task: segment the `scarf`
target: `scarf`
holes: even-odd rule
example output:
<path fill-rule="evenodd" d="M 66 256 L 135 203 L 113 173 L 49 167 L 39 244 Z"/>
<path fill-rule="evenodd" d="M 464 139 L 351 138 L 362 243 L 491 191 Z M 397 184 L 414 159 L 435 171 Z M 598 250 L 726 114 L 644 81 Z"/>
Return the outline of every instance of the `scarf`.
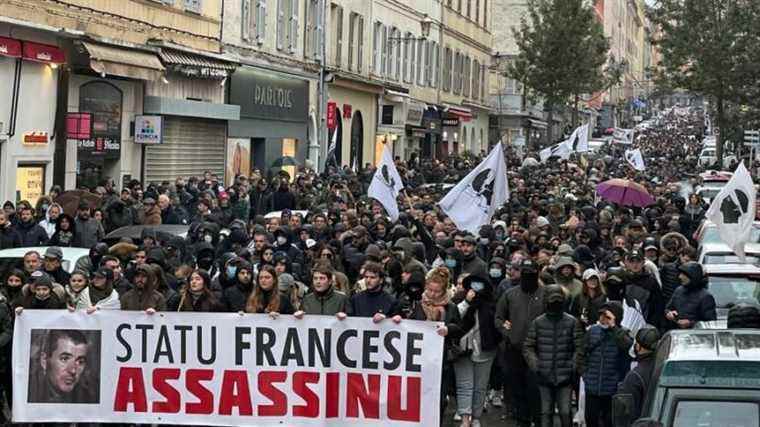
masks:
<path fill-rule="evenodd" d="M 112 282 L 108 281 L 105 287 L 101 289 L 93 285 L 89 287 L 89 292 L 91 303 L 94 307 L 98 302 L 107 298 L 111 295 L 113 291 L 113 287 Z"/>
<path fill-rule="evenodd" d="M 445 315 L 446 307 L 450 301 L 448 292 L 445 292 L 440 296 L 436 298 L 431 297 L 429 293 L 425 291 L 422 296 L 421 304 L 427 320 L 432 321 L 443 321 Z"/>

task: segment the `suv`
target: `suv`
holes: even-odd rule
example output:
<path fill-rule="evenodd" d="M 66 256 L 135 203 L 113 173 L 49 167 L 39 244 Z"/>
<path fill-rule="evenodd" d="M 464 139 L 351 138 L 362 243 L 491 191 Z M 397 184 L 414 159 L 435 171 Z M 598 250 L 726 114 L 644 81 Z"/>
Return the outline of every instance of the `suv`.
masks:
<path fill-rule="evenodd" d="M 736 426 L 757 426 L 760 419 L 760 330 L 680 330 L 670 332 L 662 338 L 658 346 L 655 365 L 642 409 L 642 418 L 633 422 L 633 426 L 665 427 L 688 426 L 711 427 Z M 631 395 L 619 394 L 614 396 L 613 403 L 614 426 L 619 427 L 631 425 L 630 416 L 633 400 Z"/>

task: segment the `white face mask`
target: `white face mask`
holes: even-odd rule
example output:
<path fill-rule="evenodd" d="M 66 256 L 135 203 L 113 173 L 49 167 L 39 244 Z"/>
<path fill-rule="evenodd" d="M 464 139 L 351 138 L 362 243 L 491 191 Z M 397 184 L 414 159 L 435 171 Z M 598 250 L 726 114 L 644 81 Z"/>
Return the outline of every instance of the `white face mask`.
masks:
<path fill-rule="evenodd" d="M 287 238 L 283 236 L 278 236 L 277 239 L 278 245 L 282 246 L 283 245 L 287 243 Z"/>
<path fill-rule="evenodd" d="M 213 239 L 211 235 L 204 235 L 204 241 L 208 243 L 211 243 Z"/>

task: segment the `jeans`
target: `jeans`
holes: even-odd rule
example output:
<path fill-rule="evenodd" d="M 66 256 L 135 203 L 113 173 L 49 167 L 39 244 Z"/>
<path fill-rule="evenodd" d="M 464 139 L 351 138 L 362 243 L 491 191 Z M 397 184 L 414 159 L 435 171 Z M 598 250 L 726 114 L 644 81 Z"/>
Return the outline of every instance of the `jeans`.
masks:
<path fill-rule="evenodd" d="M 554 413 L 555 405 L 558 409 L 561 427 L 572 427 L 571 403 L 572 384 L 561 386 L 553 386 L 539 385 L 539 389 L 541 400 L 541 427 L 554 427 Z"/>
<path fill-rule="evenodd" d="M 472 415 L 473 419 L 478 419 L 482 414 L 484 404 L 489 383 L 491 368 L 494 358 L 493 357 L 483 362 L 473 362 L 469 356 L 462 357 L 455 361 L 454 366 L 456 381 L 457 405 L 457 412 L 461 415 Z"/>
<path fill-rule="evenodd" d="M 585 399 L 585 419 L 587 427 L 612 427 L 612 416 L 611 412 L 612 406 L 612 396 L 599 396 L 587 393 Z"/>

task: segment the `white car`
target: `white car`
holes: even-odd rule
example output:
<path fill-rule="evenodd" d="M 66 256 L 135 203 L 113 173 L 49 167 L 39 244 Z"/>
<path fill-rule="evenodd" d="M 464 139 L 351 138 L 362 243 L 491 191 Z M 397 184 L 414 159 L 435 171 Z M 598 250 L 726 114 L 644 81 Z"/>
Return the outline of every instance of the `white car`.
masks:
<path fill-rule="evenodd" d="M 744 264 L 760 266 L 760 244 L 754 243 L 748 243 L 745 247 L 745 261 L 743 262 L 727 244 L 721 242 L 719 243 L 706 243 L 701 245 L 698 254 L 698 262 L 704 266 L 719 264 L 726 264 L 739 265 Z"/>
<path fill-rule="evenodd" d="M 698 242 L 700 250 L 703 245 L 718 244 L 723 243 L 719 235 L 717 227 L 712 221 L 704 220 L 693 237 Z M 750 244 L 760 243 L 760 221 L 755 221 L 750 235 Z M 748 250 L 752 250 L 753 246 L 750 246 Z"/>
<path fill-rule="evenodd" d="M 704 270 L 708 280 L 708 289 L 715 299 L 718 316 L 719 321 L 726 318 L 729 310 L 732 306 L 741 303 L 751 303 L 756 304 L 760 303 L 760 267 L 754 265 L 720 264 L 704 265 Z"/>
<path fill-rule="evenodd" d="M 706 166 L 714 164 L 717 160 L 716 148 L 712 147 L 708 147 L 703 149 L 700 153 L 698 159 L 698 165 L 702 166 Z"/>
<path fill-rule="evenodd" d="M 26 253 L 32 251 L 36 251 L 43 257 L 48 247 L 25 247 L 21 248 L 16 248 L 0 250 L 0 269 L 15 268 L 23 269 L 23 258 Z M 77 262 L 80 258 L 89 256 L 89 249 L 85 248 L 67 247 L 60 247 L 63 253 L 62 268 L 66 271 L 70 273 L 74 270 Z"/>

